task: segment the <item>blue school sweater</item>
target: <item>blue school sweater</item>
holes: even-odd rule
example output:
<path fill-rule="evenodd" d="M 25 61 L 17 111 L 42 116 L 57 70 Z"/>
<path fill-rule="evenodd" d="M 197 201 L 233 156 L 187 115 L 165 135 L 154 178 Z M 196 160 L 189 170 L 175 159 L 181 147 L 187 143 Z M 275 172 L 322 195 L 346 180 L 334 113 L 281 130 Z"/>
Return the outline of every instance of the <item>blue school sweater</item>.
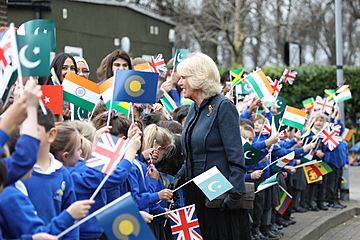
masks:
<path fill-rule="evenodd" d="M 6 167 L 7 171 L 7 181 L 5 186 L 12 184 L 18 180 L 31 170 L 37 159 L 38 149 L 39 149 L 40 141 L 33 137 L 26 135 L 21 135 L 17 141 L 15 146 L 15 150 L 11 156 L 7 158 L 1 159 Z"/>
<path fill-rule="evenodd" d="M 131 191 L 132 195 L 140 210 L 148 212 L 149 212 L 150 205 L 151 206 L 159 201 L 159 197 L 157 192 L 155 192 L 151 193 L 148 189 L 149 183 L 149 181 L 153 181 L 147 175 L 146 177 L 147 165 L 143 162 L 139 161 L 137 156 L 135 160 L 133 165 L 132 165 L 129 177 L 131 187 Z"/>
<path fill-rule="evenodd" d="M 0 154 L 2 154 L 3 150 L 3 146 L 9 141 L 10 137 L 6 132 L 0 129 Z"/>
<path fill-rule="evenodd" d="M 337 168 L 341 168 L 346 164 L 348 164 L 348 146 L 346 142 L 345 141 L 341 141 L 337 147 L 332 151 L 330 151 L 328 147 L 324 144 L 323 146 L 324 158 L 324 162 L 329 163 L 333 165 Z"/>
<path fill-rule="evenodd" d="M 75 189 L 77 200 L 82 200 L 89 199 L 106 175 L 103 173 L 97 170 L 87 166 L 83 160 L 79 160 L 75 166 L 67 168 L 69 171 L 74 182 Z M 105 183 L 103 187 L 100 191 L 95 198 L 95 202 L 90 209 L 89 214 L 97 210 L 106 205 L 107 201 L 106 196 L 106 189 L 111 188 L 125 182 L 127 178 L 132 165 L 130 161 L 123 159 L 119 164 L 117 168 L 114 172 L 108 179 Z M 80 226 L 80 235 L 81 239 L 96 239 L 100 237 L 103 232 L 103 230 L 101 226 L 95 217 L 84 223 Z"/>
<path fill-rule="evenodd" d="M 69 227 L 74 223 L 74 220 L 70 214 L 66 211 L 61 212 L 57 217 L 55 217 L 47 224 L 37 215 L 34 207 L 27 195 L 26 189 L 24 185 L 20 180 L 14 184 L 9 186 L 8 186 L 0 196 L 0 226 L 3 232 L 4 239 L 16 239 L 25 234 L 33 234 L 42 232 L 56 235 L 60 233 Z"/>
<path fill-rule="evenodd" d="M 69 172 L 65 167 L 50 154 L 51 166 L 44 172 L 39 166 L 35 165 L 33 169 L 32 177 L 23 181 L 29 193 L 29 197 L 35 208 L 39 216 L 46 224 L 50 222 L 52 218 L 58 216 L 62 211 L 67 209 L 70 205 L 76 201 L 76 198 L 73 181 Z M 78 227 L 63 237 L 66 239 L 79 239 L 79 231 Z"/>

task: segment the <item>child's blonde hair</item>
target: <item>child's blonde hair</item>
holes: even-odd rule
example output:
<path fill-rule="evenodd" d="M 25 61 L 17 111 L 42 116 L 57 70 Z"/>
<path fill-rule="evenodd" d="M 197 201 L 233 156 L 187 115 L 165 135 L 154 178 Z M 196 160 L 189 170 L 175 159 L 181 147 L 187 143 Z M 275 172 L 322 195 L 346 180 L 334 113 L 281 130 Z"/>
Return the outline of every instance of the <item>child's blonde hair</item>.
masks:
<path fill-rule="evenodd" d="M 96 133 L 96 129 L 91 122 L 76 120 L 78 121 L 72 121 L 68 123 L 75 127 L 80 134 L 81 140 L 81 148 L 82 152 L 81 156 L 85 159 L 91 158 L 90 157 L 92 153 L 92 147 L 94 138 Z"/>
<path fill-rule="evenodd" d="M 174 140 L 171 134 L 167 129 L 160 127 L 159 127 L 155 124 L 151 124 L 146 127 L 144 131 L 143 146 L 143 150 L 146 150 L 153 147 L 154 143 L 156 140 L 156 144 L 160 146 L 165 148 L 170 149 L 174 146 Z"/>
<path fill-rule="evenodd" d="M 328 117 L 328 116 L 321 112 L 314 112 L 313 117 L 312 115 L 312 119 L 316 119 L 315 120 L 319 118 L 323 120 L 323 122 L 327 122 L 329 120 Z"/>
<path fill-rule="evenodd" d="M 62 156 L 61 158 L 62 153 L 67 152 L 71 155 L 75 152 L 76 148 L 76 142 L 79 140 L 80 136 L 79 132 L 68 122 L 57 122 L 55 126 L 57 133 L 56 137 L 53 143 L 51 143 L 50 147 L 50 151 L 55 157 L 57 159 L 60 161 L 62 160 Z"/>

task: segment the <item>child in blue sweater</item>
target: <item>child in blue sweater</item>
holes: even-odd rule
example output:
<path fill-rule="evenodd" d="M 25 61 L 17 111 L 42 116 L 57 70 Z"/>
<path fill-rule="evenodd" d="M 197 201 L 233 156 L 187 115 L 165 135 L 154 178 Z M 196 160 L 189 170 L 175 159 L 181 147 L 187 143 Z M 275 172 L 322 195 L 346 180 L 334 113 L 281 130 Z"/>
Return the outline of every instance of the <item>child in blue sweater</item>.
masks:
<path fill-rule="evenodd" d="M 144 131 L 143 154 L 136 157 L 130 173 L 130 181 L 132 194 L 140 210 L 154 214 L 162 213 L 166 211 L 167 205 L 166 201 L 162 203 L 163 201 L 159 203 L 160 200 L 165 200 L 170 201 L 173 195 L 171 190 L 167 189 L 164 189 L 164 185 L 159 173 L 155 168 L 153 164 L 162 159 L 165 153 L 173 144 L 173 140 L 170 133 L 166 129 L 159 127 L 154 124 L 150 124 Z M 150 226 L 158 238 L 165 239 L 165 234 L 162 219 L 151 222 Z"/>
<path fill-rule="evenodd" d="M 70 205 L 76 201 L 76 197 L 73 182 L 69 172 L 50 152 L 50 144 L 56 139 L 56 132 L 54 118 L 51 110 L 47 109 L 47 115 L 44 115 L 42 111 L 38 108 L 38 127 L 37 127 L 41 141 L 36 163 L 34 166 L 32 177 L 24 181 L 29 197 L 35 208 L 39 217 L 47 224 L 55 217 L 59 215 L 63 210 L 67 209 Z M 66 239 L 79 239 L 79 233 L 78 229 L 75 229 L 63 237 Z"/>
<path fill-rule="evenodd" d="M 87 159 L 91 156 L 92 147 L 97 144 L 92 142 L 95 136 L 95 128 L 87 122 L 74 121 L 76 122 L 64 122 L 55 124 L 58 133 L 56 139 L 51 145 L 51 151 L 67 168 L 70 172 L 74 182 L 77 199 L 90 199 L 90 198 L 106 175 L 106 174 L 95 169 L 87 166 L 85 161 L 80 157 Z M 90 213 L 106 205 L 107 201 L 106 196 L 106 189 L 112 188 L 126 181 L 136 153 L 140 147 L 140 136 L 141 132 L 134 129 L 134 134 L 129 143 L 127 151 L 123 160 L 121 160 L 118 166 L 108 179 L 99 193 L 95 196 L 95 203 L 91 208 Z M 80 226 L 80 239 L 99 239 L 103 232 L 103 229 L 95 217 Z M 77 149 L 80 145 L 81 153 L 81 157 L 71 149 L 73 148 Z M 79 157 L 76 162 L 71 161 L 77 157 Z M 87 155 L 83 155 L 83 151 Z M 79 142 L 79 138 L 82 140 Z"/>

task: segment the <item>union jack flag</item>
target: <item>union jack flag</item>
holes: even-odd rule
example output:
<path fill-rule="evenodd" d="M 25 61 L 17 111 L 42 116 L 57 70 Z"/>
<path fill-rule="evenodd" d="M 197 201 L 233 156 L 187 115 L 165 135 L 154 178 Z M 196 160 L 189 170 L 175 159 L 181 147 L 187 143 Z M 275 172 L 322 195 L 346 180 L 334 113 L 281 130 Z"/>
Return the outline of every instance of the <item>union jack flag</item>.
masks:
<path fill-rule="evenodd" d="M 101 137 L 93 153 L 92 152 L 93 158 L 87 159 L 86 164 L 88 166 L 94 168 L 102 172 L 107 174 L 114 169 L 123 157 L 127 148 L 128 140 L 122 139 L 108 133 L 104 133 Z"/>
<path fill-rule="evenodd" d="M 260 134 L 263 135 L 270 135 L 272 131 L 270 123 L 268 119 L 265 119 L 265 121 Z"/>
<path fill-rule="evenodd" d="M 252 103 L 255 97 L 255 94 L 253 93 L 246 95 L 245 96 L 243 100 L 243 107 L 246 108 Z"/>
<path fill-rule="evenodd" d="M 273 91 L 272 95 L 276 97 L 277 97 L 280 92 L 280 91 L 282 87 L 282 83 L 281 79 L 279 80 L 275 79 L 274 81 L 270 78 L 268 77 L 271 87 L 273 90 Z"/>
<path fill-rule="evenodd" d="M 339 135 L 340 135 L 341 125 L 332 123 L 329 123 L 329 128 L 333 131 L 334 131 Z"/>
<path fill-rule="evenodd" d="M 331 100 L 331 101 L 325 98 L 324 99 L 319 96 L 317 96 L 316 99 L 314 108 L 316 109 L 314 110 L 321 110 L 319 111 L 323 113 L 325 112 L 329 114 L 333 113 L 332 112 L 332 110 L 334 103 L 335 102 Z"/>
<path fill-rule="evenodd" d="M 200 233 L 198 220 L 196 216 L 195 209 L 195 205 L 191 205 L 186 207 L 179 209 L 175 212 L 169 213 L 169 217 L 171 226 L 172 233 L 175 240 L 201 240 L 203 239 Z"/>
<path fill-rule="evenodd" d="M 291 86 L 292 85 L 296 77 L 297 73 L 297 71 L 293 70 L 291 70 L 285 69 L 280 79 L 281 82 L 286 82 L 284 83 L 288 82 Z"/>
<path fill-rule="evenodd" d="M 327 145 L 330 151 L 333 151 L 338 145 L 342 140 L 341 136 L 339 136 L 338 131 L 335 129 L 330 129 L 330 127 L 323 129 L 320 135 L 320 138 L 323 138 L 322 142 Z"/>
<path fill-rule="evenodd" d="M 286 138 L 288 133 L 287 127 L 285 130 L 284 128 L 284 130 L 279 132 L 279 138 L 282 139 Z"/>
<path fill-rule="evenodd" d="M 163 56 L 163 54 L 159 53 L 161 54 L 158 54 L 154 56 L 152 56 L 152 67 L 154 71 L 155 72 L 157 73 L 162 72 L 166 72 L 167 70 L 165 62 Z"/>

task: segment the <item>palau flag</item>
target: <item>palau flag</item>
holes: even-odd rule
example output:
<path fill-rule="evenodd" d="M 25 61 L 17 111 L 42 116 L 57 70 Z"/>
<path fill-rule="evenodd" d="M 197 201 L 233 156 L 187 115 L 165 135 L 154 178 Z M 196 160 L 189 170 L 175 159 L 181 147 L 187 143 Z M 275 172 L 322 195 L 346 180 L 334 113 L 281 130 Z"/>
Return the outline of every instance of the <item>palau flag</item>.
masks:
<path fill-rule="evenodd" d="M 115 76 L 115 81 L 114 88 L 113 101 L 117 101 L 137 103 L 143 103 L 154 104 L 156 101 L 156 97 L 158 78 L 158 73 L 145 72 L 130 70 L 117 70 Z"/>
<path fill-rule="evenodd" d="M 233 186 L 221 173 L 216 166 L 215 166 L 203 173 L 194 178 L 193 181 L 202 191 L 210 201 L 211 201 L 222 194 L 233 188 Z"/>
<path fill-rule="evenodd" d="M 100 213 L 96 215 L 96 217 L 103 228 L 108 239 L 133 240 L 155 240 L 154 236 L 140 214 L 135 202 L 129 193 L 128 196 L 123 199 Z"/>

